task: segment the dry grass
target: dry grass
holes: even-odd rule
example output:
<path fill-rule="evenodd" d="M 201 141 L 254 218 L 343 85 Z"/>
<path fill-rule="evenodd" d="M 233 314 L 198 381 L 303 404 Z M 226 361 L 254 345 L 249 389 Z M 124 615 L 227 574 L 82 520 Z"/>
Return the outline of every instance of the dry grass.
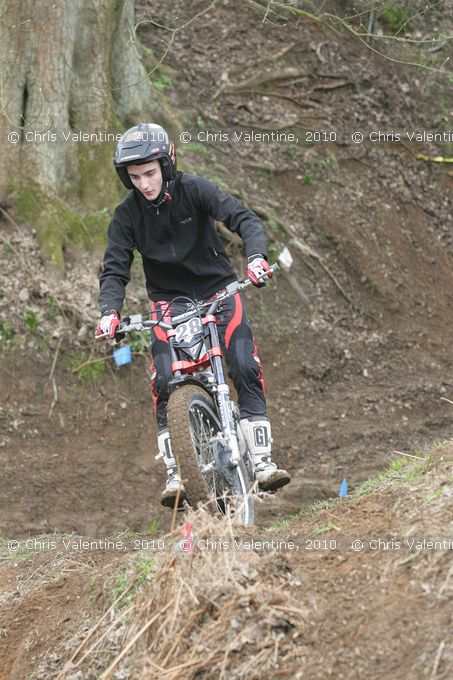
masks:
<path fill-rule="evenodd" d="M 291 605 L 291 574 L 285 554 L 248 550 L 245 560 L 243 550 L 233 548 L 235 541 L 251 539 L 250 531 L 236 526 L 228 518 L 218 519 L 201 509 L 196 512 L 190 511 L 187 517 L 194 531 L 194 548 L 186 553 L 177 548 L 181 533 L 179 529 L 165 539 L 174 542 L 174 549 L 161 555 L 158 568 L 127 610 L 116 614 L 112 622 L 107 613 L 94 625 L 81 645 L 61 674 L 61 678 L 77 677 L 74 673 L 81 670 L 85 677 L 91 677 L 90 672 L 103 671 L 99 677 L 103 680 L 111 678 L 158 678 L 162 680 L 190 679 L 196 677 L 236 678 L 253 677 L 258 664 L 261 676 L 267 673 L 296 675 L 294 639 L 302 635 L 304 613 Z M 216 541 L 227 549 L 201 549 L 197 546 L 207 540 Z"/>

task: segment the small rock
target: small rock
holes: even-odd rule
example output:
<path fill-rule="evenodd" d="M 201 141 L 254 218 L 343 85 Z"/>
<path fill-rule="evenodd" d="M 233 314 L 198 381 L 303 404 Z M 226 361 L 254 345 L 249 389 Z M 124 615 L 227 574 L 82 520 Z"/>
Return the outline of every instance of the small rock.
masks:
<path fill-rule="evenodd" d="M 28 291 L 26 288 L 22 288 L 24 289 L 21 289 L 18 295 L 19 300 L 22 302 L 26 302 L 28 300 L 30 296 Z"/>

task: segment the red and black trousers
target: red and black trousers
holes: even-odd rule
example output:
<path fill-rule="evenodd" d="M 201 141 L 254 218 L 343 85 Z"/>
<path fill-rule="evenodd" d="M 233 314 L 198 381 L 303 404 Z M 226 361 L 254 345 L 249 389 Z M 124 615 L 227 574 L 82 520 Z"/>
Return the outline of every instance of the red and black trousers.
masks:
<path fill-rule="evenodd" d="M 243 304 L 239 294 L 223 301 L 216 315 L 220 345 L 226 361 L 228 373 L 236 389 L 241 418 L 247 418 L 266 415 L 266 407 L 262 367 L 257 352 L 251 327 Z M 154 406 L 159 431 L 167 426 L 167 404 L 169 396 L 168 384 L 173 376 L 168 341 L 164 330 L 156 326 L 151 332 L 152 372 L 152 386 Z M 171 316 L 184 312 L 191 305 L 183 302 L 152 301 L 152 317 L 170 323 Z"/>

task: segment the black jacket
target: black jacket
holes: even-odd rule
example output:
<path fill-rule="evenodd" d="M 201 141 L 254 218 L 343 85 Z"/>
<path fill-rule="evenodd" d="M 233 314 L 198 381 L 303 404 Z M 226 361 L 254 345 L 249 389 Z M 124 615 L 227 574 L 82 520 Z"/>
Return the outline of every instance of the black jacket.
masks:
<path fill-rule="evenodd" d="M 200 177 L 177 171 L 176 177 L 167 188 L 172 200 L 156 206 L 135 189 L 129 193 L 116 209 L 108 230 L 108 244 L 104 258 L 104 267 L 100 279 L 100 301 L 101 313 L 113 309 L 120 312 L 125 298 L 125 287 L 130 279 L 130 270 L 135 250 L 141 252 L 148 296 L 154 300 L 169 300 L 178 295 L 187 295 L 201 300 L 218 291 L 237 278 L 213 223 L 214 218 L 225 223 L 229 230 L 238 234 L 243 239 L 247 256 L 259 253 L 266 255 L 266 241 L 263 227 L 258 217 L 233 196 L 223 193 L 212 183 Z"/>

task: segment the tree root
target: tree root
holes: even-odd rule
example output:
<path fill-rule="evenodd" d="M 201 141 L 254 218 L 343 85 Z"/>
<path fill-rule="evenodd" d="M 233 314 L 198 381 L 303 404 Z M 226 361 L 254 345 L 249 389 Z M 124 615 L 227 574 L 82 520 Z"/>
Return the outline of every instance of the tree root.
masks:
<path fill-rule="evenodd" d="M 283 69 L 275 69 L 273 70 L 265 76 L 257 76 L 250 78 L 238 83 L 233 84 L 223 83 L 213 95 L 213 100 L 217 99 L 220 94 L 240 92 L 244 90 L 269 85 L 273 85 L 279 81 L 289 81 L 303 77 L 309 77 L 309 73 L 296 67 L 289 66 Z"/>
<path fill-rule="evenodd" d="M 315 85 L 309 90 L 308 94 L 320 90 L 331 90 L 343 87 L 353 86 L 355 89 L 356 85 L 353 81 L 341 80 L 337 82 L 332 82 L 323 84 Z"/>
<path fill-rule="evenodd" d="M 297 238 L 291 238 L 291 244 L 295 246 L 303 254 L 311 257 L 317 261 L 336 286 L 339 291 L 352 307 L 355 308 L 356 306 L 354 302 L 346 292 L 338 280 L 325 263 L 322 257 L 318 253 L 308 246 L 304 244 Z"/>
<path fill-rule="evenodd" d="M 307 100 L 299 100 L 294 97 L 280 93 L 273 92 L 269 92 L 262 90 L 246 89 L 248 90 L 241 90 L 241 94 L 249 94 L 261 96 L 272 97 L 279 99 L 287 100 L 292 102 L 301 108 L 313 108 L 320 109 L 325 111 L 325 109 L 322 105 L 315 101 Z"/>
<path fill-rule="evenodd" d="M 357 307 L 351 298 L 346 292 L 341 284 L 326 264 L 321 256 L 313 249 L 309 246 L 303 243 L 295 233 L 294 229 L 292 227 L 281 220 L 275 220 L 281 228 L 290 238 L 290 244 L 296 247 L 301 252 L 303 256 L 311 257 L 317 261 L 321 267 L 333 282 L 341 294 L 355 310 Z M 260 209 L 260 214 L 266 219 L 270 219 L 268 215 Z"/>

